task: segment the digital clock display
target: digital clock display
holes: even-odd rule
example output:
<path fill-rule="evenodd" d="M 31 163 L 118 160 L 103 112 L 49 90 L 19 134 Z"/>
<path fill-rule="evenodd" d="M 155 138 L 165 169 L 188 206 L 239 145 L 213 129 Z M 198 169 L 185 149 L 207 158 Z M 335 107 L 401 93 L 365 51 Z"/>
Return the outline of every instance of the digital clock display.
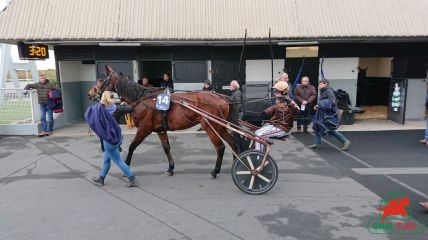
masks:
<path fill-rule="evenodd" d="M 19 43 L 18 44 L 18 51 L 20 59 L 27 59 L 34 60 L 43 59 L 47 59 L 49 58 L 48 45 L 40 44 L 26 44 L 22 42 L 21 42 Z"/>

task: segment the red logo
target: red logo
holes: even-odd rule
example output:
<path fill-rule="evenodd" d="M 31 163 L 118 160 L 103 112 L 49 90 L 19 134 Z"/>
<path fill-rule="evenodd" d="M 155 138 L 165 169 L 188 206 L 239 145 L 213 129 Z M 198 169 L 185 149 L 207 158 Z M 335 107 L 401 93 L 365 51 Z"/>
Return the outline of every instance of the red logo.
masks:
<path fill-rule="evenodd" d="M 378 209 L 380 214 L 376 217 L 369 219 L 367 227 L 370 233 L 377 234 L 421 234 L 425 231 L 425 227 L 420 223 L 414 220 L 411 216 L 412 213 L 411 208 L 410 200 L 409 196 L 399 192 L 390 192 L 385 196 L 381 199 Z"/>
<path fill-rule="evenodd" d="M 378 210 L 382 211 L 382 222 L 384 222 L 385 218 L 391 216 L 395 215 L 399 215 L 405 217 L 409 215 L 406 208 L 410 206 L 410 201 L 408 196 L 405 197 L 393 199 L 388 201 L 386 205 L 383 206 L 378 208 Z"/>

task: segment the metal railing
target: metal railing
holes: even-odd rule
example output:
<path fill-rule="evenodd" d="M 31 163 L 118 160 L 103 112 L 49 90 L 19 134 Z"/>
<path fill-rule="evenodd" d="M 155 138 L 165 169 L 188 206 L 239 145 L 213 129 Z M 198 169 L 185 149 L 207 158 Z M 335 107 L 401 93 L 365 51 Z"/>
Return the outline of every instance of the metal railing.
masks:
<path fill-rule="evenodd" d="M 24 90 L 16 88 L 0 88 L 0 124 L 4 125 L 13 124 L 34 124 L 36 119 L 38 119 L 40 114 L 38 107 L 37 95 L 35 90 L 24 91 Z"/>

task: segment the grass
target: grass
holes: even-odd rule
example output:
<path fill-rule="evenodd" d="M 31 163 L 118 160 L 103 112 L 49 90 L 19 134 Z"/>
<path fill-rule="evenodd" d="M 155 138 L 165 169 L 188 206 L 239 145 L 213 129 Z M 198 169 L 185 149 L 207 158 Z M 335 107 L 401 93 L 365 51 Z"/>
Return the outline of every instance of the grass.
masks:
<path fill-rule="evenodd" d="M 54 83 L 55 85 L 56 83 L 56 70 L 54 69 L 50 69 L 46 70 L 40 70 L 38 71 L 39 75 L 41 74 L 45 74 L 47 79 L 49 79 L 49 81 Z M 17 75 L 18 79 L 22 79 L 31 78 L 31 71 L 26 72 L 25 70 L 17 70 Z M 9 81 L 11 81 L 9 72 L 6 79 Z"/>
<path fill-rule="evenodd" d="M 26 120 L 31 120 L 32 116 L 31 107 L 31 100 L 29 99 L 18 100 L 14 99 L 15 100 L 7 100 L 3 102 L 0 106 L 0 124 L 8 124 Z"/>

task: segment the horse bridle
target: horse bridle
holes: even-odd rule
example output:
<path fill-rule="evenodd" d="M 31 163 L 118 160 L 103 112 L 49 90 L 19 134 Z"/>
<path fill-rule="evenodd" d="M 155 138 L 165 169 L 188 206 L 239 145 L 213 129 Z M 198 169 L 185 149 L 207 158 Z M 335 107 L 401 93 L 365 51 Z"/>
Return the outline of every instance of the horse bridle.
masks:
<path fill-rule="evenodd" d="M 100 101 L 100 97 L 104 91 L 104 89 L 107 85 L 111 79 L 112 75 L 116 75 L 115 74 L 114 72 L 111 72 L 107 78 L 106 80 L 105 80 L 101 78 L 97 80 L 95 80 L 94 87 L 96 90 L 97 88 L 97 93 L 98 93 L 96 97 L 95 98 L 99 101 Z M 101 80 L 103 81 L 103 85 L 99 88 L 97 85 L 97 83 L 100 79 Z"/>

